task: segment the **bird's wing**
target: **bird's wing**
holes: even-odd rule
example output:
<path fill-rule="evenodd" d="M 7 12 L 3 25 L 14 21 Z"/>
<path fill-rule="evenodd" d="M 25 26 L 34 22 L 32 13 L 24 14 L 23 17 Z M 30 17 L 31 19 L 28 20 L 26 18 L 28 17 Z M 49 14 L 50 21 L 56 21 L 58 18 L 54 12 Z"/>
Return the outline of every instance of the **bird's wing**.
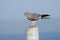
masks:
<path fill-rule="evenodd" d="M 27 12 L 26 11 L 24 15 L 28 17 L 29 18 L 33 16 L 32 13 Z"/>
<path fill-rule="evenodd" d="M 41 14 L 41 19 L 48 19 L 48 16 L 51 16 L 47 14 L 43 14 L 42 16 Z"/>

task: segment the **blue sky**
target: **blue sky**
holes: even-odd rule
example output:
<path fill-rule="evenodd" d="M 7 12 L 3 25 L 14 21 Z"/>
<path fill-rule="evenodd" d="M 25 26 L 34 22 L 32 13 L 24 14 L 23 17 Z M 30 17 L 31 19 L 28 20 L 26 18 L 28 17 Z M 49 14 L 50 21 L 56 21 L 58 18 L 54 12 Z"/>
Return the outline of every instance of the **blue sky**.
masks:
<path fill-rule="evenodd" d="M 48 20 L 42 20 L 41 22 L 39 21 L 37 25 L 42 27 L 38 27 L 43 31 L 40 32 L 42 32 L 46 31 L 44 32 L 52 31 L 56 31 L 56 30 L 59 31 L 60 26 L 59 28 L 60 24 L 60 0 L 0 0 L 0 34 L 4 34 L 5 33 L 9 34 L 20 33 L 24 33 L 25 31 L 24 30 L 31 24 L 30 21 L 28 21 L 24 15 L 24 14 L 26 11 L 31 12 L 35 12 L 41 14 L 39 13 L 43 14 L 47 14 L 51 15 L 50 18 L 52 19 Z M 48 25 L 47 26 L 47 24 L 48 24 Z M 48 26 L 49 26 L 49 27 L 48 28 Z M 57 30 L 57 29 L 58 29 L 59 30 Z M 22 30 L 22 31 L 21 32 L 21 30 Z M 49 31 L 47 31 L 47 30 L 48 30 Z"/>

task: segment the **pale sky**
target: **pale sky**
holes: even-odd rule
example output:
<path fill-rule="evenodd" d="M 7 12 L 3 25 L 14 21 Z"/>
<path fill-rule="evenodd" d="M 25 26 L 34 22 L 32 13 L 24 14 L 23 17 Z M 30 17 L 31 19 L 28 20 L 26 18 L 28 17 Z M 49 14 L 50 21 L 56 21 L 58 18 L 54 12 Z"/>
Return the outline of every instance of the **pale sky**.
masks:
<path fill-rule="evenodd" d="M 59 30 L 58 28 L 60 28 L 59 26 L 60 26 L 59 24 L 60 24 L 60 21 L 57 21 L 57 20 L 60 20 L 60 0 L 0 0 L 0 33 L 18 33 L 21 32 L 22 29 L 22 32 L 25 32 L 23 30 L 25 30 L 26 29 L 26 27 L 24 27 L 28 25 L 29 26 L 30 25 L 30 22 L 29 21 L 26 21 L 26 17 L 24 16 L 24 12 L 28 11 L 28 12 L 35 12 L 40 14 L 41 13 L 41 14 L 48 14 L 51 15 L 50 17 L 52 18 L 49 20 L 49 22 L 45 20 L 45 22 L 43 21 L 43 23 L 40 23 L 42 27 L 42 25 L 45 25 L 46 26 L 46 29 L 47 29 L 47 26 L 50 26 L 48 27 L 48 30 L 49 30 L 49 27 L 50 27 L 50 29 L 55 30 L 56 31 L 56 28 Z M 55 29 L 51 28 L 51 27 L 56 27 Z M 48 22 L 50 25 L 47 25 Z M 42 28 L 41 30 L 45 28 Z M 46 24 L 44 24 L 44 23 L 46 23 Z M 59 27 L 57 28 L 57 26 Z M 52 23 L 53 22 L 53 24 Z M 57 22 L 55 23 L 55 22 Z M 39 23 L 38 24 L 39 25 Z M 55 25 L 55 24 L 57 24 Z M 52 26 L 52 25 L 54 25 Z M 51 20 L 52 20 L 52 21 Z M 46 22 L 47 22 L 47 23 Z M 51 26 L 51 27 L 50 27 Z M 46 30 L 47 31 L 47 30 Z M 51 30 L 50 31 L 51 31 Z"/>

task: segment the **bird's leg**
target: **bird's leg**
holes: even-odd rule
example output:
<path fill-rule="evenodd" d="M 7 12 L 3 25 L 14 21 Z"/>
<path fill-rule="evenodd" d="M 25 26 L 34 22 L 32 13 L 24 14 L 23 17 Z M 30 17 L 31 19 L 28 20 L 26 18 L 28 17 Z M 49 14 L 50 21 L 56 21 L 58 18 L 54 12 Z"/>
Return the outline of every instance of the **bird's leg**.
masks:
<path fill-rule="evenodd" d="M 32 21 L 32 25 L 30 26 L 36 26 L 36 22 L 38 21 Z"/>

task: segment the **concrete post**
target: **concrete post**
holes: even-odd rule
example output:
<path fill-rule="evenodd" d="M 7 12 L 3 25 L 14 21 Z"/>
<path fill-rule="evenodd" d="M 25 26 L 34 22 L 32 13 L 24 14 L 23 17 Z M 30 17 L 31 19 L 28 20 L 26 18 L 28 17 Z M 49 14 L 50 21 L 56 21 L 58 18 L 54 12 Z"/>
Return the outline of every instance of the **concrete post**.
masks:
<path fill-rule="evenodd" d="M 29 40 L 39 40 L 39 34 L 38 27 L 35 26 L 35 22 L 37 21 L 32 21 L 32 25 L 27 28 L 26 33 L 26 37 L 27 35 L 26 39 Z"/>

